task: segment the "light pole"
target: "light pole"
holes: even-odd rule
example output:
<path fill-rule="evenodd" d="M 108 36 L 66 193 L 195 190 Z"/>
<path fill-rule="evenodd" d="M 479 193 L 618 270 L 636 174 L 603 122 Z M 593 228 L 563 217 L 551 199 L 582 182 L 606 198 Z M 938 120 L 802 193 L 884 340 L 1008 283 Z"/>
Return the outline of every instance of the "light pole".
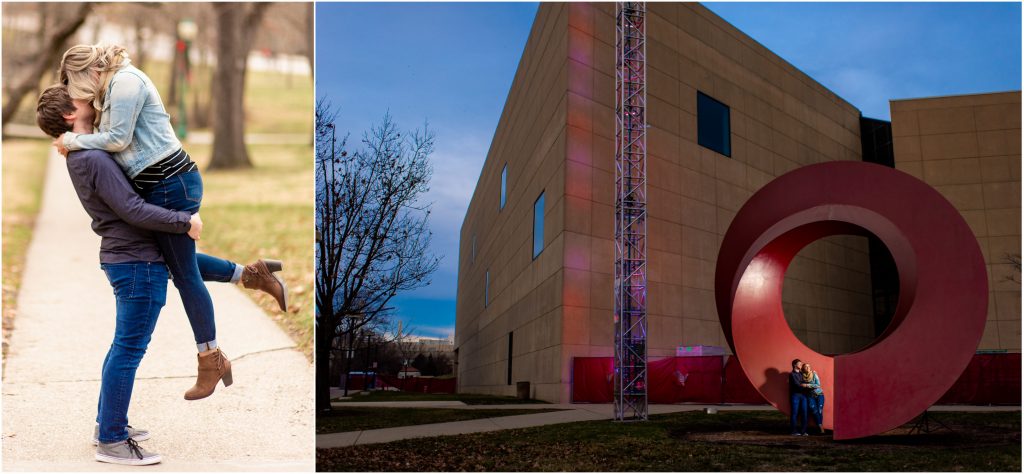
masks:
<path fill-rule="evenodd" d="M 191 45 L 198 33 L 198 28 L 195 22 L 189 19 L 184 19 L 177 24 L 177 32 L 178 38 L 176 46 L 180 56 L 179 64 L 175 64 L 175 69 L 179 86 L 179 95 L 178 114 L 176 127 L 176 134 L 180 140 L 187 138 L 187 107 L 186 103 L 187 89 L 190 83 L 191 75 L 190 60 L 189 56 Z"/>
<path fill-rule="evenodd" d="M 351 328 L 349 331 L 347 348 L 345 352 L 346 359 L 345 364 L 345 376 L 343 396 L 347 397 L 349 388 L 351 367 L 355 355 L 355 351 L 353 346 L 356 338 L 356 326 L 365 316 L 361 314 L 351 315 L 345 317 L 352 319 Z"/>

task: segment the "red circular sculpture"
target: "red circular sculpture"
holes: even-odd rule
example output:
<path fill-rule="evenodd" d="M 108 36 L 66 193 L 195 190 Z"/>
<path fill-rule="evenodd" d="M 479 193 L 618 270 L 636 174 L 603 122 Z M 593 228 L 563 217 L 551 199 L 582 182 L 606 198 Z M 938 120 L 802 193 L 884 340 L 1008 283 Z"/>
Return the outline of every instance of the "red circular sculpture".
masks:
<path fill-rule="evenodd" d="M 879 165 L 860 162 L 832 162 L 806 166 L 779 177 L 754 194 L 737 213 L 723 240 L 716 269 L 716 303 L 725 335 L 749 380 L 774 407 L 789 413 L 787 376 L 794 357 L 811 363 L 820 376 L 826 396 L 824 427 L 834 430 L 834 439 L 853 439 L 887 431 L 915 418 L 941 397 L 954 383 L 974 355 L 985 325 L 987 304 L 987 273 L 977 240 L 957 210 L 930 186 L 902 172 Z M 804 345 L 792 332 L 782 311 L 782 288 L 786 269 L 800 249 L 818 239 L 836 234 L 875 235 L 889 248 L 899 272 L 900 298 L 891 323 L 871 345 L 856 352 L 832 357 L 820 354 Z"/>

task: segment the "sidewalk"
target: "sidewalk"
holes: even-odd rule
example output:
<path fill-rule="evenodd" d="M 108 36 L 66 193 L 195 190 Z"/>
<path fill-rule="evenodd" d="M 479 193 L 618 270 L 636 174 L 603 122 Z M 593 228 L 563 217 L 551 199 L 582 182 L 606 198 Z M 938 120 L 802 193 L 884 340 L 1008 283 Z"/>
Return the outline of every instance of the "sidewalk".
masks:
<path fill-rule="evenodd" d="M 101 365 L 113 335 L 115 302 L 110 287 L 98 264 L 99 238 L 91 231 L 90 221 L 76 198 L 61 157 L 50 155 L 41 211 L 29 250 L 3 383 L 3 462 L 5 470 L 135 470 L 139 469 L 95 462 L 92 441 Z M 294 347 L 294 342 L 234 285 L 211 283 L 209 287 L 217 312 L 218 340 L 233 362 L 234 385 L 226 388 L 219 384 L 216 393 L 207 399 L 189 402 L 182 395 L 193 384 L 196 371 L 195 343 L 174 285 L 168 285 L 168 298 L 147 353 L 139 369 L 128 417 L 133 425 L 151 430 L 154 437 L 141 445 L 162 455 L 164 462 L 148 469 L 175 471 L 313 471 L 313 367 Z"/>
<path fill-rule="evenodd" d="M 316 435 L 316 447 L 319 449 L 388 442 L 404 439 L 474 433 L 523 428 L 583 421 L 613 419 L 613 406 L 609 404 L 522 404 L 500 405 L 444 405 L 444 408 L 479 409 L 560 409 L 564 411 L 510 416 L 451 422 Z M 651 415 L 689 411 L 701 411 L 709 407 L 713 407 L 720 411 L 743 410 L 774 410 L 772 406 L 762 405 L 651 405 L 648 410 Z M 423 402 L 349 402 L 345 403 L 333 403 L 332 406 L 365 407 L 369 406 L 384 407 L 424 407 Z M 460 402 L 441 402 L 445 403 L 462 403 Z"/>

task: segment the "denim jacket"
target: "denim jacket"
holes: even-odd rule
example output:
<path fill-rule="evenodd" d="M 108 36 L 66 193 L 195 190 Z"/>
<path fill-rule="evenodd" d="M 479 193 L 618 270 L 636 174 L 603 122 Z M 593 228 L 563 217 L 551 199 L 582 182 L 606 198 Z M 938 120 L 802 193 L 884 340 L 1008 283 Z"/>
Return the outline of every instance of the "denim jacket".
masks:
<path fill-rule="evenodd" d="M 823 395 L 824 393 L 821 387 L 820 380 L 818 376 L 817 372 L 813 372 L 813 378 L 810 384 L 813 395 L 818 396 Z"/>
<path fill-rule="evenodd" d="M 97 149 L 111 152 L 116 162 L 129 178 L 135 178 L 142 170 L 179 150 L 182 146 L 176 136 L 158 91 L 150 79 L 127 61 L 113 76 L 103 102 L 103 108 L 98 133 L 87 134 L 65 133 L 63 140 L 64 145 L 68 150 Z"/>

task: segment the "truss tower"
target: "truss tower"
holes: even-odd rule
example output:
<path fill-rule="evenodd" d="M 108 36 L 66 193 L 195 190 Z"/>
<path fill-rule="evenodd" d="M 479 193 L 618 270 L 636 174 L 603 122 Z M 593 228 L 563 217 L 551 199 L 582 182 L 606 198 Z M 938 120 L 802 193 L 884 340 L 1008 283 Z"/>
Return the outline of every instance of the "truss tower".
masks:
<path fill-rule="evenodd" d="M 646 213 L 647 193 L 646 170 L 646 77 L 645 2 L 617 2 L 616 14 L 616 122 L 615 187 L 616 191 L 614 323 L 615 345 L 614 400 L 615 419 L 619 421 L 639 421 L 648 419 L 647 374 L 647 290 Z"/>

